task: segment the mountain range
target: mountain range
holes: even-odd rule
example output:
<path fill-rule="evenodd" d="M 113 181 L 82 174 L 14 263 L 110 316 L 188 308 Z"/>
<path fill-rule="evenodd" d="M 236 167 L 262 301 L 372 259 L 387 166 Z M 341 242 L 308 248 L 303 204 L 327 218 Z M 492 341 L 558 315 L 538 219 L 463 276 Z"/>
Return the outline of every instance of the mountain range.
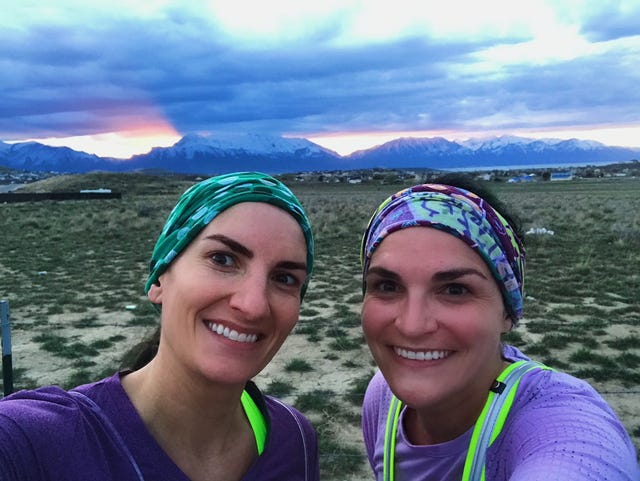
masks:
<path fill-rule="evenodd" d="M 610 147 L 596 141 L 549 139 L 542 140 L 510 136 L 504 136 L 455 142 L 440 138 L 399 138 L 375 147 L 343 156 L 303 138 L 288 138 L 270 135 L 249 133 L 219 136 L 186 135 L 171 147 L 157 147 L 145 154 L 135 155 L 126 160 L 101 157 L 65 147 L 54 147 L 35 142 L 10 143 L 0 142 L 0 166 L 27 171 L 50 171 L 70 173 L 80 173 L 99 170 L 106 171 L 160 171 L 209 175 L 241 170 L 256 170 L 274 174 L 313 171 L 352 170 L 378 168 L 412 168 L 446 170 L 464 169 L 485 170 L 496 168 L 543 167 L 616 163 L 640 159 L 640 148 Z"/>

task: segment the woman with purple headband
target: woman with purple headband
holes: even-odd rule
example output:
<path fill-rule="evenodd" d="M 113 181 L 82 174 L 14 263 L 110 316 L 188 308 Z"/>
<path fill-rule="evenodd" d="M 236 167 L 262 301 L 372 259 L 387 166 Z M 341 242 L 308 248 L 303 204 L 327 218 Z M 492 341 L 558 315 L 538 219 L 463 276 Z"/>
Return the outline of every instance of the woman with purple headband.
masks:
<path fill-rule="evenodd" d="M 524 249 L 514 229 L 502 214 L 470 190 L 440 183 L 420 185 L 398 192 L 383 202 L 370 220 L 362 242 L 363 286 L 362 325 L 367 342 L 379 369 L 370 382 L 364 398 L 362 427 L 369 462 L 378 481 L 507 480 L 640 480 L 637 455 L 626 430 L 602 397 L 586 382 L 533 361 L 513 346 L 503 344 L 500 337 L 515 327 L 523 312 Z"/>

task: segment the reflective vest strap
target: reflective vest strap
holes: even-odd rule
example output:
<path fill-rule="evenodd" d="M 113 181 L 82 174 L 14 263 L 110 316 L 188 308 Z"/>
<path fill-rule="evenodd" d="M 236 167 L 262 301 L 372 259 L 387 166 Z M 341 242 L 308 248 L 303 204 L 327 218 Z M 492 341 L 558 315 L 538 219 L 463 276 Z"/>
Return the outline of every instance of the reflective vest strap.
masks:
<path fill-rule="evenodd" d="M 485 471 L 486 451 L 501 432 L 513 403 L 520 380 L 525 373 L 535 368 L 551 369 L 535 361 L 519 361 L 511 364 L 501 372 L 496 380 L 505 385 L 504 391 L 498 392 L 490 391 L 486 402 L 480 415 L 475 424 L 466 458 L 463 472 L 462 481 L 485 481 Z M 384 440 L 383 463 L 383 481 L 394 481 L 395 467 L 395 451 L 397 431 L 402 404 L 400 400 L 392 396 L 387 417 Z"/>
<path fill-rule="evenodd" d="M 510 365 L 498 376 L 497 381 L 506 385 L 502 393 L 490 392 L 480 416 L 475 424 L 463 471 L 462 481 L 485 481 L 485 471 L 486 453 L 488 448 L 501 432 L 513 403 L 522 376 L 530 370 L 538 368 L 550 369 L 541 364 L 533 361 L 519 361 Z"/>
<path fill-rule="evenodd" d="M 392 395 L 388 413 L 385 434 L 383 458 L 383 481 L 394 481 L 395 467 L 395 452 L 397 429 L 399 420 L 399 416 L 402 408 L 402 402 L 394 395 Z"/>
<path fill-rule="evenodd" d="M 244 389 L 241 396 L 241 403 L 244 411 L 249 421 L 255 437 L 258 455 L 262 454 L 266 442 L 267 430 L 267 425 L 264 416 L 249 393 Z"/>

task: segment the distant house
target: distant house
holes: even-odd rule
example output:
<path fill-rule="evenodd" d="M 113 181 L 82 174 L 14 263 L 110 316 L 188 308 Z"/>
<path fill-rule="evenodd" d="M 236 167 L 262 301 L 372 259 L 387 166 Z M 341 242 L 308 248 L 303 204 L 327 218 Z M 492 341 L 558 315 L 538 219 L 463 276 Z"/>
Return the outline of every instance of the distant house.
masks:
<path fill-rule="evenodd" d="M 551 181 L 572 180 L 574 176 L 572 172 L 568 171 L 563 171 L 565 172 L 552 172 L 550 178 Z"/>
<path fill-rule="evenodd" d="M 80 190 L 80 193 L 90 193 L 105 194 L 112 193 L 112 190 L 110 189 L 103 188 L 100 188 L 96 189 L 84 189 Z"/>
<path fill-rule="evenodd" d="M 525 174 L 523 175 L 522 175 L 510 178 L 507 182 L 511 183 L 532 182 L 536 179 L 534 174 Z"/>

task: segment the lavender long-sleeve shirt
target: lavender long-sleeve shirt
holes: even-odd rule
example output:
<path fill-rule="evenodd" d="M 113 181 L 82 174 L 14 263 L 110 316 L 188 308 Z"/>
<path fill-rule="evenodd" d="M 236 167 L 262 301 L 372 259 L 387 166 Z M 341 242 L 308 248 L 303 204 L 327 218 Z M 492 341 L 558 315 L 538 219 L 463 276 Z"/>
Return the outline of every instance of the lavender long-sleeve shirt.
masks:
<path fill-rule="evenodd" d="M 118 374 L 104 380 L 78 388 L 97 405 L 103 414 L 98 414 L 84 398 L 78 398 L 57 387 L 49 387 L 19 392 L 0 401 L 0 480 L 5 481 L 190 481 L 165 453 L 146 428 L 121 385 Z M 319 480 L 317 436 L 310 424 L 299 412 L 275 399 L 266 396 L 256 402 L 261 405 L 271 426 L 263 453 L 243 476 L 242 481 Z M 140 470 L 137 474 L 131 456 Z M 110 429 L 110 425 L 115 428 L 116 434 Z M 105 423 L 102 415 L 110 421 Z"/>
<path fill-rule="evenodd" d="M 588 480 L 633 481 L 640 480 L 640 470 L 635 449 L 624 427 L 606 402 L 588 383 L 564 373 L 546 370 L 532 370 L 522 378 L 514 403 L 501 433 L 487 451 L 486 468 L 486 480 L 491 481 L 515 480 L 522 481 Z M 441 444 L 424 446 L 414 445 L 407 440 L 402 424 L 404 413 L 404 407 L 398 425 L 396 451 L 396 481 L 425 481 L 460 480 L 471 436 L 472 429 L 455 439 Z M 384 435 L 389 405 L 392 394 L 381 373 L 377 371 L 369 385 L 364 400 L 362 425 L 367 455 L 377 480 L 382 480 Z M 510 360 L 527 359 L 519 350 L 505 345 L 504 356 Z"/>

